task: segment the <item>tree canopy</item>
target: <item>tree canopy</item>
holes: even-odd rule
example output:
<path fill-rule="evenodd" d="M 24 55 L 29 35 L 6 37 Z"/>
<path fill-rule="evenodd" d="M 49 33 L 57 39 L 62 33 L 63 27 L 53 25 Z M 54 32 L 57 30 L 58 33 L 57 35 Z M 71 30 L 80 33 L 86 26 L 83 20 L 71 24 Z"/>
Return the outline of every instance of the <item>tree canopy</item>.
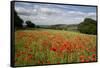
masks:
<path fill-rule="evenodd" d="M 22 26 L 23 23 L 23 20 L 19 17 L 16 11 L 14 9 L 14 26 L 18 28 L 22 28 L 23 24 Z"/>
<path fill-rule="evenodd" d="M 33 27 L 34 29 L 35 25 L 35 24 L 30 21 L 26 21 L 27 27 Z"/>
<path fill-rule="evenodd" d="M 96 30 L 97 26 L 97 22 L 94 20 L 90 18 L 85 18 L 85 20 L 78 25 L 78 30 L 83 33 L 90 34 L 97 34 L 97 28 Z"/>

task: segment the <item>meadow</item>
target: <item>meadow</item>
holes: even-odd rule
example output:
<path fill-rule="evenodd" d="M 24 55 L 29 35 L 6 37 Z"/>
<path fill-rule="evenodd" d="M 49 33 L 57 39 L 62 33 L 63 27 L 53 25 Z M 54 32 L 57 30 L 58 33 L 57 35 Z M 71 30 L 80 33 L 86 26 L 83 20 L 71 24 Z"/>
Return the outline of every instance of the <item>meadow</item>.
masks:
<path fill-rule="evenodd" d="M 33 65 L 52 64 L 61 64 L 66 63 L 66 64 L 70 63 L 87 62 L 97 61 L 96 52 L 96 43 L 97 39 L 95 38 L 98 36 L 94 35 L 84 34 L 78 32 L 74 32 L 61 30 L 43 29 L 37 29 L 33 30 L 19 30 L 15 31 L 15 60 L 14 58 L 15 62 L 15 66 Z"/>

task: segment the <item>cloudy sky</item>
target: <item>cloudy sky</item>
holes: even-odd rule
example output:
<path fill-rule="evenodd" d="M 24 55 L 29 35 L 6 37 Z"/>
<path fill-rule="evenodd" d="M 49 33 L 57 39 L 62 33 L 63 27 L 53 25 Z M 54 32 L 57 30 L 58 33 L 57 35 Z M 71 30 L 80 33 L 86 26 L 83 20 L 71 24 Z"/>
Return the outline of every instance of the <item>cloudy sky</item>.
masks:
<path fill-rule="evenodd" d="M 24 20 L 24 22 L 28 20 L 29 20 L 36 24 L 37 25 L 47 25 L 62 24 L 77 24 L 84 20 L 84 18 L 89 17 L 87 18 L 91 18 L 95 20 L 96 20 L 96 7 L 83 6 L 79 6 L 65 5 L 49 4 L 32 3 L 20 2 L 15 2 L 15 9 L 18 14 L 20 17 L 20 18 Z"/>

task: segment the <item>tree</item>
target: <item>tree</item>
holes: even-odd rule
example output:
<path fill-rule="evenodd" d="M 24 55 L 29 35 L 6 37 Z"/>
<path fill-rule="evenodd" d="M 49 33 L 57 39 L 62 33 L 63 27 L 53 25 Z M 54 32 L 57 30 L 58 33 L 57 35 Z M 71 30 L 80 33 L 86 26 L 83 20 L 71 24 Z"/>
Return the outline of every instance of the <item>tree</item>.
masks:
<path fill-rule="evenodd" d="M 23 20 L 21 19 L 20 18 L 15 10 L 14 11 L 14 26 L 18 28 L 22 28 Z"/>
<path fill-rule="evenodd" d="M 35 25 L 35 24 L 30 21 L 26 21 L 27 27 L 33 27 L 34 29 Z"/>
<path fill-rule="evenodd" d="M 94 20 L 90 18 L 85 18 L 85 20 L 78 25 L 78 30 L 83 33 L 90 34 L 97 34 L 97 29 L 96 31 L 97 24 L 98 23 Z"/>

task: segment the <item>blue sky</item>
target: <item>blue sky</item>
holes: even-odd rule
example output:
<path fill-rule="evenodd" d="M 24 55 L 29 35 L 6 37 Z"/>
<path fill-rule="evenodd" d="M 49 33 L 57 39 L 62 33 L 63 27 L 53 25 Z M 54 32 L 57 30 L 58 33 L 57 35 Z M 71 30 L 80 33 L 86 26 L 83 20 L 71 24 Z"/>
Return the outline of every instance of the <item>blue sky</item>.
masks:
<path fill-rule="evenodd" d="M 83 21 L 86 17 L 91 18 L 95 20 L 96 20 L 96 7 L 84 6 L 79 6 L 65 5 L 49 4 L 31 3 L 19 2 L 15 2 L 15 9 L 18 14 L 20 18 L 24 20 L 24 22 L 28 20 L 29 20 L 36 24 L 37 25 L 47 25 L 62 24 L 78 24 Z"/>

